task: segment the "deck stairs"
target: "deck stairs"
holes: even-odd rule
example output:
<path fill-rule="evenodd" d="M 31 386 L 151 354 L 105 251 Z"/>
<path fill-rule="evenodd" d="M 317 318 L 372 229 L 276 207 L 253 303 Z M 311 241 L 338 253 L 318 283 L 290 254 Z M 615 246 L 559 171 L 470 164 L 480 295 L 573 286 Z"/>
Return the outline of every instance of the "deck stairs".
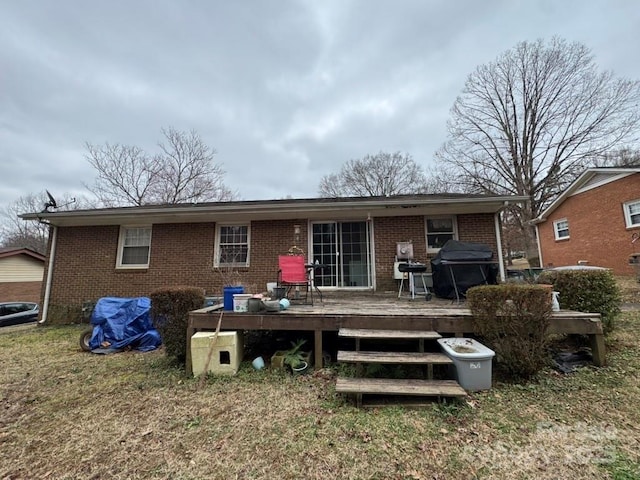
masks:
<path fill-rule="evenodd" d="M 465 390 L 454 380 L 436 380 L 433 373 L 434 365 L 450 365 L 453 361 L 442 352 L 425 351 L 425 342 L 432 343 L 442 336 L 436 332 L 427 331 L 364 329 L 340 328 L 338 335 L 343 338 L 353 338 L 355 342 L 355 350 L 340 350 L 337 354 L 337 362 L 356 364 L 357 377 L 339 377 L 336 381 L 336 392 L 355 395 L 357 405 L 369 407 L 387 404 L 382 398 L 402 399 L 402 404 L 419 406 L 427 404 L 426 400 L 461 397 L 467 396 Z M 368 378 L 363 376 L 364 364 L 422 365 L 423 378 Z M 417 341 L 415 351 L 379 351 L 362 349 L 361 345 L 369 343 L 400 342 L 404 345 Z"/>

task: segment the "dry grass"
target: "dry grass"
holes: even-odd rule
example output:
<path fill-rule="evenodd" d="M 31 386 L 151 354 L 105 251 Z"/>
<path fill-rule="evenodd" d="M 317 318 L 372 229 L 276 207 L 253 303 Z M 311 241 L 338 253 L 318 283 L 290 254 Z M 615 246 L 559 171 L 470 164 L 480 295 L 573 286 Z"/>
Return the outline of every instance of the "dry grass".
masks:
<path fill-rule="evenodd" d="M 100 356 L 81 352 L 77 346 L 78 327 L 43 327 L 0 334 L 0 450 L 0 479 L 165 479 L 296 478 L 317 479 L 516 479 L 597 478 L 630 479 L 640 477 L 640 313 L 629 312 L 619 321 L 619 328 L 610 339 L 609 367 L 600 369 L 586 368 L 566 377 L 548 370 L 535 382 L 524 385 L 497 384 L 491 391 L 472 395 L 465 402 L 439 405 L 417 411 L 393 407 L 361 412 L 335 393 L 333 373 L 327 369 L 310 376 L 294 377 L 269 370 L 257 372 L 245 364 L 236 378 L 211 378 L 202 386 L 169 363 L 161 351 Z"/>

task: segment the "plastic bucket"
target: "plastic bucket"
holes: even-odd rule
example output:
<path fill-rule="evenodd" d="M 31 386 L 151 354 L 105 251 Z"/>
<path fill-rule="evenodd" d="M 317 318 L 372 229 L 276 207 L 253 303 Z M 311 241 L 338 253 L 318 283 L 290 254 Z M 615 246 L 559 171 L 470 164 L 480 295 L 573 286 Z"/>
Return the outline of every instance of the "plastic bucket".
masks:
<path fill-rule="evenodd" d="M 268 282 L 266 285 L 268 294 L 272 294 L 274 291 L 274 290 L 277 286 L 277 282 Z"/>
<path fill-rule="evenodd" d="M 264 368 L 265 367 L 265 363 L 263 357 L 259 356 L 252 361 L 252 365 L 256 370 L 260 370 Z"/>
<path fill-rule="evenodd" d="M 233 307 L 234 312 L 248 312 L 248 302 L 252 295 L 248 294 L 241 293 L 243 294 L 233 294 L 233 303 L 234 309 Z"/>
<path fill-rule="evenodd" d="M 281 299 L 285 297 L 286 292 L 286 288 L 284 287 L 275 287 L 273 291 L 273 297 L 275 297 L 275 299 Z"/>
<path fill-rule="evenodd" d="M 233 311 L 234 307 L 233 300 L 233 296 L 236 294 L 240 294 L 244 293 L 244 286 L 224 286 L 223 289 L 223 298 L 224 310 Z"/>

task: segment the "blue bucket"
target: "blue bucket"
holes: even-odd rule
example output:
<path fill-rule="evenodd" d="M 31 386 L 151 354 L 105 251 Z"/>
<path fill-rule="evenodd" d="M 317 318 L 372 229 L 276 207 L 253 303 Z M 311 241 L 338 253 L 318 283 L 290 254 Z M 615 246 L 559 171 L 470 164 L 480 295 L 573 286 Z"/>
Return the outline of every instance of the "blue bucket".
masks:
<path fill-rule="evenodd" d="M 223 296 L 224 310 L 229 311 L 233 311 L 234 307 L 233 298 L 234 294 L 244 294 L 244 286 L 224 286 L 223 289 Z"/>

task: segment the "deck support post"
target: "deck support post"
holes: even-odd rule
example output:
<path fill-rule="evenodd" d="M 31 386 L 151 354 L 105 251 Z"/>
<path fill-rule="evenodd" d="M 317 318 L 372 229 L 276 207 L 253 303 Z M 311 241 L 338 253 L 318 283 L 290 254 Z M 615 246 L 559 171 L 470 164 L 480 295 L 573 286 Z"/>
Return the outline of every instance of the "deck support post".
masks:
<path fill-rule="evenodd" d="M 590 334 L 590 339 L 593 361 L 594 365 L 601 367 L 606 365 L 606 351 L 604 338 L 604 334 Z"/>
<path fill-rule="evenodd" d="M 323 368 L 323 331 L 320 329 L 315 329 L 314 332 L 314 360 L 315 368 L 319 369 Z"/>

